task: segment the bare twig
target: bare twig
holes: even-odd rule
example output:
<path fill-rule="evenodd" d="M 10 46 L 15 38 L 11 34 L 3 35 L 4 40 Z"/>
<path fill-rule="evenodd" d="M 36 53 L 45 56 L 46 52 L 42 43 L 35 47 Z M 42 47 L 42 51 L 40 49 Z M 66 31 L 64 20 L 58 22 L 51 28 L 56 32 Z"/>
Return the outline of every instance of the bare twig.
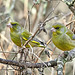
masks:
<path fill-rule="evenodd" d="M 46 18 L 46 19 L 54 12 L 58 5 L 59 5 L 60 1 L 55 5 L 55 6 L 49 13 Z"/>
<path fill-rule="evenodd" d="M 10 15 L 9 17 L 7 17 L 3 20 L 0 22 L 0 24 L 4 22 L 4 21 L 8 21 L 10 19 Z"/>
<path fill-rule="evenodd" d="M 74 22 L 75 22 L 75 20 L 73 20 L 69 22 L 65 25 L 67 26 Z"/>
<path fill-rule="evenodd" d="M 15 5 L 15 1 L 17 0 L 12 0 L 12 2 L 11 6 L 9 10 L 9 13 L 11 13 Z"/>
<path fill-rule="evenodd" d="M 38 56 L 39 58 L 44 50 L 44 47 L 39 54 Z M 49 42 L 45 43 L 48 45 L 51 41 L 51 39 L 47 41 Z M 38 60 L 38 57 L 35 62 L 36 64 Z"/>
<path fill-rule="evenodd" d="M 4 50 L 1 44 L 1 48 L 4 56 L 7 60 L 6 54 L 5 56 Z"/>
<path fill-rule="evenodd" d="M 28 15 L 29 27 L 29 33 L 30 31 L 30 11 L 28 11 Z"/>

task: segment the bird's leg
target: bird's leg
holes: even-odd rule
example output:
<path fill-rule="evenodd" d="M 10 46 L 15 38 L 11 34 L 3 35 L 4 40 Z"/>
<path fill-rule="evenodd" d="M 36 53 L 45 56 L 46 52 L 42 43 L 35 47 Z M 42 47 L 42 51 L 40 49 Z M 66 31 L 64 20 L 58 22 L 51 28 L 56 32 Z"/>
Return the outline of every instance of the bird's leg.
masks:
<path fill-rule="evenodd" d="M 63 53 L 58 56 L 58 57 L 62 57 L 67 58 L 69 52 L 68 51 L 64 51 Z"/>
<path fill-rule="evenodd" d="M 49 50 L 52 51 L 52 49 L 50 49 L 47 45 L 44 50 L 45 50 L 45 54 L 48 55 L 49 59 L 50 58 L 50 54 Z"/>

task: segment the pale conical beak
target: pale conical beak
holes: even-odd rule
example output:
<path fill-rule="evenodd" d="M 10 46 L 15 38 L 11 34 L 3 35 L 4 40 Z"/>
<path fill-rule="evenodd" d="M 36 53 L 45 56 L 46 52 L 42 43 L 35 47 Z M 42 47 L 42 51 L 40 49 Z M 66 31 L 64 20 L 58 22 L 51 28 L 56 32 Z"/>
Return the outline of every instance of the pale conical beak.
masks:
<path fill-rule="evenodd" d="M 52 33 L 53 32 L 56 32 L 56 29 L 55 28 L 51 28 Z"/>
<path fill-rule="evenodd" d="M 10 22 L 8 25 L 7 23 L 7 27 L 12 28 L 12 26 Z"/>

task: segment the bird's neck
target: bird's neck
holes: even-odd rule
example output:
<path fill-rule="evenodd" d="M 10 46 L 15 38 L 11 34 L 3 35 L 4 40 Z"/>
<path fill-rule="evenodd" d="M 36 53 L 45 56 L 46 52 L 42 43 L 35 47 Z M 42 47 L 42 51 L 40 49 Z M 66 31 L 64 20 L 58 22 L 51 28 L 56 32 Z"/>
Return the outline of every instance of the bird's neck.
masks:
<path fill-rule="evenodd" d="M 10 31 L 13 32 L 14 31 L 13 28 L 10 28 Z"/>

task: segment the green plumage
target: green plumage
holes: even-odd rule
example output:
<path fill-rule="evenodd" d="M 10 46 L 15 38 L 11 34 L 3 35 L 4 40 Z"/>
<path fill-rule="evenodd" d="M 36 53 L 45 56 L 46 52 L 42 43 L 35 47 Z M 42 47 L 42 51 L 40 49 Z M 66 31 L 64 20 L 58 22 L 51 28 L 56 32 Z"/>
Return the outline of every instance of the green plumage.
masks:
<path fill-rule="evenodd" d="M 52 40 L 55 46 L 60 49 L 64 51 L 68 51 L 74 49 L 75 47 L 75 39 L 72 39 L 74 35 L 72 31 L 66 28 L 63 24 L 59 23 L 54 23 L 56 24 L 53 24 L 52 28 L 54 28 L 54 31 L 52 31 Z"/>
<path fill-rule="evenodd" d="M 12 41 L 16 44 L 17 46 L 22 47 L 25 43 L 33 35 L 22 27 L 17 22 L 12 22 L 9 25 L 12 25 L 10 26 L 10 36 Z M 26 45 L 27 48 L 29 48 L 30 47 L 30 45 L 33 47 L 45 47 L 45 44 L 39 40 L 35 38 L 33 38 L 34 39 L 29 42 L 29 44 Z M 31 44 L 29 45 L 29 44 Z"/>

